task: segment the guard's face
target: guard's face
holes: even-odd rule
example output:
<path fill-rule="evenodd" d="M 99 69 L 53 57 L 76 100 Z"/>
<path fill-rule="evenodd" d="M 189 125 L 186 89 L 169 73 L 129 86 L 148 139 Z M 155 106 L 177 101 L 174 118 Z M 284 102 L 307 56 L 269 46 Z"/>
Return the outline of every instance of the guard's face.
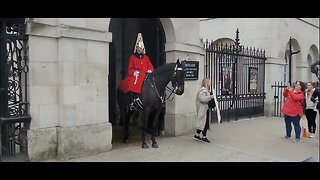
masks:
<path fill-rule="evenodd" d="M 139 47 L 137 49 L 137 53 L 142 54 L 143 53 L 143 49 Z"/>

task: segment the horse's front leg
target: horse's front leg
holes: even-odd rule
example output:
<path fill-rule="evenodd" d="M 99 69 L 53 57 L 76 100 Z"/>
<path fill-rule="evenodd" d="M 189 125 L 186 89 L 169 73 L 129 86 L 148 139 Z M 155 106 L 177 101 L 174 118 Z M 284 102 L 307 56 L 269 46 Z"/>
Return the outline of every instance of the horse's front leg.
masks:
<path fill-rule="evenodd" d="M 151 138 L 152 142 L 152 146 L 153 148 L 157 148 L 159 147 L 155 139 L 155 136 L 158 130 L 158 120 L 161 113 L 161 109 L 160 109 L 156 110 L 156 111 L 154 115 L 152 126 L 152 134 Z"/>
<path fill-rule="evenodd" d="M 148 127 L 147 120 L 149 115 L 149 111 L 146 109 L 143 110 L 142 119 L 142 134 L 141 138 L 142 144 L 142 148 L 149 148 L 145 140 L 146 132 L 146 131 Z"/>
<path fill-rule="evenodd" d="M 141 136 L 142 144 L 142 148 L 149 148 L 149 147 L 146 142 L 145 139 L 146 129 L 144 126 L 142 129 L 142 138 Z"/>

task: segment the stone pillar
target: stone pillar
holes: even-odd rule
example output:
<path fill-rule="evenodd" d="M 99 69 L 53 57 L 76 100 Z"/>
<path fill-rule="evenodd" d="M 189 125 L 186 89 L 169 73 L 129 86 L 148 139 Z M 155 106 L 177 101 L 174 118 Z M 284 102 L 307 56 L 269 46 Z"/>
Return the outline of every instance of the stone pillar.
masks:
<path fill-rule="evenodd" d="M 112 127 L 108 120 L 107 74 L 108 74 L 109 43 L 112 39 L 111 34 L 107 31 L 106 24 L 106 19 L 65 18 L 43 19 L 31 19 L 28 25 L 30 64 L 30 108 L 32 119 L 30 129 L 28 133 L 29 143 L 29 154 L 30 160 L 41 160 L 55 158 L 63 159 L 76 158 L 83 156 L 111 150 Z"/>
<path fill-rule="evenodd" d="M 166 55 L 166 59 L 167 63 L 177 62 L 175 61 L 180 58 L 180 61 L 186 60 L 193 61 L 199 61 L 199 80 L 185 81 L 184 94 L 180 96 L 176 95 L 173 101 L 168 101 L 167 99 L 166 105 L 165 128 L 165 133 L 171 135 L 177 136 L 191 132 L 195 129 L 196 115 L 195 99 L 197 91 L 200 87 L 203 76 L 203 67 L 204 53 L 203 49 L 200 44 L 199 31 L 199 22 L 197 18 L 170 18 L 173 28 L 170 27 L 168 21 L 164 20 L 165 24 L 163 23 L 167 39 L 166 48 L 165 46 Z M 169 29 L 175 29 L 176 31 L 170 33 Z M 192 30 L 189 29 L 193 26 Z"/>
<path fill-rule="evenodd" d="M 276 81 L 284 81 L 284 71 L 285 65 L 284 60 L 280 59 L 272 58 L 273 57 L 268 57 L 266 61 L 265 67 L 266 71 L 265 72 L 265 91 L 266 95 L 265 104 L 264 110 L 265 116 L 272 116 L 272 114 L 274 111 L 274 104 L 275 100 L 274 97 L 275 93 L 275 89 L 271 87 L 271 86 L 275 84 Z"/>
<path fill-rule="evenodd" d="M 175 60 L 180 59 L 180 61 L 185 60 L 199 61 L 199 71 L 198 80 L 190 80 L 185 81 L 185 87 L 184 94 L 180 96 L 176 95 L 173 101 L 167 101 L 166 106 L 165 129 L 165 133 L 176 136 L 184 134 L 189 132 L 195 129 L 196 113 L 195 100 L 197 91 L 200 87 L 203 76 L 203 56 L 200 55 L 200 48 L 198 47 L 198 53 L 192 52 L 167 52 L 167 61 L 169 64 L 168 60 Z"/>

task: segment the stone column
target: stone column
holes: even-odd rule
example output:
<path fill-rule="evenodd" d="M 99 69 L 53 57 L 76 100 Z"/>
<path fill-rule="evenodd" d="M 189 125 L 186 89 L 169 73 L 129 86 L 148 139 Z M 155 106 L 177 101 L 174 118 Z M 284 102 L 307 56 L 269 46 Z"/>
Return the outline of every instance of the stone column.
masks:
<path fill-rule="evenodd" d="M 203 76 L 203 66 L 204 56 L 203 56 L 205 52 L 201 46 L 200 42 L 199 33 L 199 22 L 197 18 L 170 18 L 173 26 L 172 29 L 176 30 L 169 35 L 170 31 L 164 32 L 166 33 L 167 41 L 165 49 L 166 53 L 166 59 L 167 63 L 176 62 L 177 59 L 191 61 L 199 61 L 199 71 L 198 80 L 185 81 L 185 87 L 184 94 L 180 96 L 176 95 L 173 101 L 168 101 L 167 99 L 166 105 L 165 128 L 165 133 L 171 135 L 178 136 L 193 131 L 195 128 L 196 114 L 195 99 L 197 91 L 200 87 Z M 168 25 L 164 24 L 165 30 L 171 29 Z"/>
<path fill-rule="evenodd" d="M 175 51 L 171 52 L 167 52 L 167 60 L 175 60 L 180 59 L 180 61 L 184 60 L 195 61 L 199 61 L 199 69 L 198 80 L 185 80 L 184 94 L 180 96 L 176 95 L 173 101 L 166 101 L 165 133 L 176 136 L 182 135 L 190 132 L 195 129 L 196 116 L 196 112 L 195 101 L 197 90 L 200 90 L 201 81 L 203 78 L 203 62 L 204 58 L 200 53 L 200 47 L 193 47 L 199 52 L 191 52 L 185 51 L 179 52 Z"/>
<path fill-rule="evenodd" d="M 31 19 L 28 24 L 30 63 L 30 106 L 32 119 L 31 123 L 31 127 L 28 133 L 29 143 L 29 156 L 31 160 L 40 160 L 54 158 L 64 159 L 75 158 L 83 156 L 107 151 L 111 149 L 112 128 L 108 120 L 107 76 L 108 72 L 109 42 L 111 42 L 111 35 L 106 28 L 106 19 L 64 18 L 44 19 Z"/>

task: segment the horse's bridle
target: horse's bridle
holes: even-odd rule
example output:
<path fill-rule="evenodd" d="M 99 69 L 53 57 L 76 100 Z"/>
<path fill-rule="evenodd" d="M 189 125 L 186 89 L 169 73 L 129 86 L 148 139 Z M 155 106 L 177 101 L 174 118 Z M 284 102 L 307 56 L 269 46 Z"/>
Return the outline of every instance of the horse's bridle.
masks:
<path fill-rule="evenodd" d="M 169 95 L 166 99 L 167 100 L 169 99 L 171 101 L 173 100 L 174 96 L 173 96 L 171 100 L 168 98 L 170 98 L 172 94 L 176 94 L 177 89 L 178 91 L 178 86 L 183 85 L 184 85 L 184 82 L 180 83 L 178 83 L 177 79 L 176 81 L 177 77 L 177 71 L 183 71 L 183 68 L 177 66 L 179 65 L 177 63 L 174 69 L 173 76 L 172 74 L 173 78 L 171 81 L 172 85 L 172 89 L 167 86 L 166 85 L 167 90 L 168 88 L 170 92 L 171 91 Z"/>
<path fill-rule="evenodd" d="M 163 102 L 164 104 L 165 100 L 168 100 L 168 98 L 171 102 L 172 101 L 174 97 L 173 95 L 172 99 L 169 99 L 170 98 L 172 94 L 176 94 L 177 89 L 178 91 L 178 86 L 183 85 L 184 85 L 184 81 L 181 83 L 180 83 L 176 80 L 177 78 L 177 72 L 179 71 L 183 71 L 183 68 L 177 66 L 179 65 L 177 63 L 174 69 L 174 71 L 172 75 L 172 80 L 171 80 L 173 88 L 172 89 L 167 86 L 165 87 L 171 91 L 169 96 L 167 97 L 169 98 L 162 97 L 159 93 L 155 83 L 152 79 L 151 82 L 151 87 L 156 93 L 159 98 L 160 98 L 162 104 Z"/>

